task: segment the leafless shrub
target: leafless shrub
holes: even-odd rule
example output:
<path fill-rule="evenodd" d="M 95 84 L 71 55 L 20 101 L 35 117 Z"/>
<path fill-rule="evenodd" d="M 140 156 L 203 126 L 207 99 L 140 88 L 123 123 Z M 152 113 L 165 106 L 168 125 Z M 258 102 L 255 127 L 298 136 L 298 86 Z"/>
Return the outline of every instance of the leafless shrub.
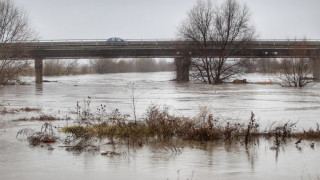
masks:
<path fill-rule="evenodd" d="M 286 58 L 282 59 L 281 64 L 281 72 L 277 74 L 277 83 L 285 87 L 303 87 L 312 82 L 312 63 L 310 59 L 308 59 L 312 56 L 312 52 L 308 52 L 307 47 L 307 43 L 306 41 L 302 42 L 296 42 L 294 43 L 292 52 L 291 53 L 292 58 Z"/>
<path fill-rule="evenodd" d="M 47 122 L 43 124 L 41 128 L 41 131 L 35 131 L 29 128 L 23 129 L 19 131 L 18 132 L 16 136 L 17 138 L 22 136 L 26 136 L 30 146 L 36 146 L 42 143 L 52 143 L 59 139 L 59 137 L 55 136 L 52 128 L 52 124 Z"/>

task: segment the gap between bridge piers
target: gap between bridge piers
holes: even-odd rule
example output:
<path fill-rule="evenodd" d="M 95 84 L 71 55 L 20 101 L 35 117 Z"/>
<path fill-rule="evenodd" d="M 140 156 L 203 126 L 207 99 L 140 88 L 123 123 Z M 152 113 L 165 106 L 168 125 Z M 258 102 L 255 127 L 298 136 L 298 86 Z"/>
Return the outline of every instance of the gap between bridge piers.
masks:
<path fill-rule="evenodd" d="M 180 58 L 175 58 L 174 60 L 176 67 L 176 80 L 179 82 L 188 82 L 189 80 L 189 71 L 191 63 L 191 58 L 189 57 L 178 57 Z M 39 58 L 39 57 L 34 59 L 35 66 L 35 80 L 36 84 L 42 84 L 43 80 L 43 58 Z"/>
<path fill-rule="evenodd" d="M 189 81 L 189 77 L 191 62 L 191 58 L 189 57 L 176 57 L 174 60 L 176 67 L 176 80 L 179 82 L 187 82 Z M 34 59 L 35 67 L 35 80 L 36 84 L 42 84 L 43 80 L 43 58 L 39 58 L 39 57 Z M 313 79 L 319 81 L 320 79 L 320 57 L 318 57 L 312 59 L 313 65 Z"/>

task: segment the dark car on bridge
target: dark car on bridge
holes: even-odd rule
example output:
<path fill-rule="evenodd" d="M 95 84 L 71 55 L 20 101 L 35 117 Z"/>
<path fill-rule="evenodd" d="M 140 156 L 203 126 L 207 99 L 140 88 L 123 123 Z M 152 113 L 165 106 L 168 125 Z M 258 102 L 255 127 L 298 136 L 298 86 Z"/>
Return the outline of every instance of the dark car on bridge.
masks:
<path fill-rule="evenodd" d="M 112 37 L 108 39 L 107 38 L 107 43 L 112 46 L 125 46 L 126 45 L 126 41 L 124 39 L 117 37 Z"/>
<path fill-rule="evenodd" d="M 109 42 L 123 42 L 126 41 L 121 38 L 117 37 L 116 37 L 112 37 L 106 40 Z"/>

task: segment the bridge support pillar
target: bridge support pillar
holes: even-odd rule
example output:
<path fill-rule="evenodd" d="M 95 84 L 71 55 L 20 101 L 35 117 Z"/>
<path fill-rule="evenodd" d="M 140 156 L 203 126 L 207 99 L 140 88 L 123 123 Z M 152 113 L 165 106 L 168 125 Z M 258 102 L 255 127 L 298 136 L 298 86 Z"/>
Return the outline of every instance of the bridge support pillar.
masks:
<path fill-rule="evenodd" d="M 319 81 L 320 79 L 320 58 L 315 58 L 311 61 L 313 61 L 313 76 L 314 80 L 315 80 Z"/>
<path fill-rule="evenodd" d="M 35 61 L 35 80 L 36 84 L 42 84 L 43 80 L 43 59 L 41 58 L 36 58 Z"/>
<path fill-rule="evenodd" d="M 176 80 L 179 82 L 188 82 L 189 80 L 189 71 L 191 63 L 191 58 L 183 57 L 178 57 L 180 58 L 175 58 L 176 72 Z"/>

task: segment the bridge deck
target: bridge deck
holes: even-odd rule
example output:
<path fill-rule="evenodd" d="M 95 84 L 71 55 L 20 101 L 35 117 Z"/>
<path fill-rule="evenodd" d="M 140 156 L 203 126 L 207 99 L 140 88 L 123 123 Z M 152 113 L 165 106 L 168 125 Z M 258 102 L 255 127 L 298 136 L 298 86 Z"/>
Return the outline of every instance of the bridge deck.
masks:
<path fill-rule="evenodd" d="M 120 58 L 158 57 L 172 58 L 179 57 L 186 53 L 184 47 L 192 43 L 186 41 L 166 40 L 162 41 L 156 40 L 130 40 L 119 42 L 111 42 L 104 40 L 59 40 L 57 41 L 37 41 L 29 42 L 24 44 L 29 52 L 30 56 L 24 58 L 29 58 L 38 57 L 50 59 L 51 58 L 93 58 L 97 57 L 114 58 Z M 279 57 L 285 57 L 290 56 L 289 51 L 295 48 L 299 48 L 304 41 L 288 40 L 258 40 L 256 41 L 251 41 L 245 49 L 240 49 L 232 53 L 231 57 L 239 58 L 244 57 L 274 58 Z M 309 51 L 315 51 L 318 56 L 319 54 L 320 44 L 320 40 L 308 40 L 306 44 L 302 46 Z M 213 44 L 211 47 L 212 52 L 218 54 L 220 48 L 219 44 Z M 195 57 L 198 56 L 198 50 L 190 48 L 188 53 Z M 233 47 L 239 48 L 237 44 Z M 16 58 L 21 58 L 18 54 Z"/>

